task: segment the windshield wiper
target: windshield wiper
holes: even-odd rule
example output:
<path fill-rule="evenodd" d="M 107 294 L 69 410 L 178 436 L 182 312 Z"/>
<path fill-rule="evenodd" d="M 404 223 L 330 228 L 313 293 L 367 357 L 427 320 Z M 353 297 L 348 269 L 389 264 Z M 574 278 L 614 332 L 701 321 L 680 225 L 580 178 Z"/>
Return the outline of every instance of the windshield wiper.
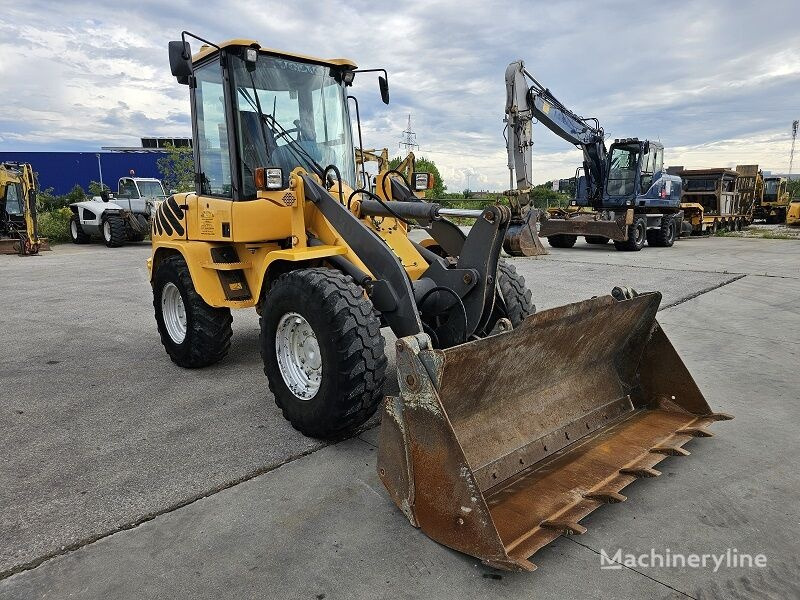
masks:
<path fill-rule="evenodd" d="M 267 154 L 268 160 L 270 154 L 267 142 L 266 132 L 263 129 L 264 125 L 278 131 L 287 141 L 287 147 L 292 151 L 296 159 L 301 163 L 306 162 L 305 166 L 309 167 L 315 174 L 322 178 L 325 169 L 318 163 L 313 158 L 296 140 L 292 139 L 287 131 L 277 120 L 273 115 L 265 115 L 262 110 L 255 86 L 253 86 L 253 92 L 255 96 L 255 101 L 251 98 L 248 90 L 240 87 L 240 91 L 247 101 L 256 112 L 262 124 L 262 133 Z"/>

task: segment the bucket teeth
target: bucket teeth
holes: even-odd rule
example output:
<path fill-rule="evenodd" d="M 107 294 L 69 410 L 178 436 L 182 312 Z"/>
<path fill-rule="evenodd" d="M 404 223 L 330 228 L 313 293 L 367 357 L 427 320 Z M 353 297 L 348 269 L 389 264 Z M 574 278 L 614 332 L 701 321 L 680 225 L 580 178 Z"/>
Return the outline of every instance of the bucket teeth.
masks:
<path fill-rule="evenodd" d="M 631 475 L 640 478 L 658 477 L 663 473 L 662 472 L 650 467 L 632 467 L 620 469 L 620 473 L 627 475 Z"/>
<path fill-rule="evenodd" d="M 585 527 L 576 522 L 560 520 L 548 520 L 541 522 L 541 527 L 548 529 L 551 529 L 559 531 L 566 535 L 579 535 L 584 534 L 587 530 Z"/>
<path fill-rule="evenodd" d="M 689 456 L 690 452 L 681 447 L 677 446 L 657 446 L 650 449 L 650 452 L 660 454 L 672 456 Z"/>
<path fill-rule="evenodd" d="M 686 427 L 675 432 L 678 434 L 689 435 L 693 437 L 713 437 L 713 433 L 702 427 Z"/>
<path fill-rule="evenodd" d="M 597 501 L 608 504 L 623 502 L 627 500 L 626 496 L 616 491 L 608 490 L 600 490 L 584 494 L 584 498 Z"/>
<path fill-rule="evenodd" d="M 722 421 L 731 420 L 735 417 L 727 413 L 711 413 L 702 417 L 704 418 L 710 419 L 713 421 Z"/>

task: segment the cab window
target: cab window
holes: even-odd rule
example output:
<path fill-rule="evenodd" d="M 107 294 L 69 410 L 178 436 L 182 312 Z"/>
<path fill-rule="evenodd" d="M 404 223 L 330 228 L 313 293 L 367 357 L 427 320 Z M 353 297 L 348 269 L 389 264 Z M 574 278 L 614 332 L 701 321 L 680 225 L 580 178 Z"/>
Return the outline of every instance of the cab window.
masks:
<path fill-rule="evenodd" d="M 221 68 L 218 61 L 196 69 L 194 73 L 197 83 L 195 94 L 195 103 L 198 138 L 197 151 L 201 177 L 201 194 L 215 196 L 232 197 L 232 189 L 227 125 L 225 115 L 225 102 Z"/>
<path fill-rule="evenodd" d="M 129 199 L 138 199 L 139 195 L 134 181 L 129 179 L 124 179 L 119 182 L 118 193 L 119 197 Z"/>
<path fill-rule="evenodd" d="M 609 196 L 629 196 L 635 194 L 635 181 L 638 165 L 639 151 L 638 146 L 616 146 L 612 149 L 609 164 L 609 173 L 606 187 L 606 191 Z"/>
<path fill-rule="evenodd" d="M 8 184 L 6 187 L 5 206 L 5 210 L 8 215 L 23 215 L 22 196 L 19 184 Z"/>

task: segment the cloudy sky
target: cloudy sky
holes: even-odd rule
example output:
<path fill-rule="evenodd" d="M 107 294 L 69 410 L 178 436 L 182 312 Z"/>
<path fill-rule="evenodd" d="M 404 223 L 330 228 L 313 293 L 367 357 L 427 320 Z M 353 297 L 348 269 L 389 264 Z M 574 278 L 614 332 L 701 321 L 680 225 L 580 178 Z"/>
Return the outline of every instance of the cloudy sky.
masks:
<path fill-rule="evenodd" d="M 141 136 L 190 136 L 187 87 L 176 84 L 169 74 L 166 45 L 186 29 L 209 39 L 254 38 L 264 46 L 320 56 L 353 58 L 362 68 L 384 67 L 389 71 L 392 102 L 387 108 L 380 101 L 375 80 L 361 75 L 353 88 L 361 103 L 365 146 L 389 148 L 395 155 L 409 113 L 422 155 L 436 161 L 450 190 L 462 191 L 469 175 L 472 189 L 504 189 L 508 180 L 503 138 L 504 72 L 507 63 L 522 57 L 528 70 L 576 113 L 599 118 L 609 138 L 634 136 L 661 140 L 666 147 L 666 163 L 697 167 L 759 163 L 765 170 L 787 171 L 791 121 L 800 117 L 800 4 L 797 0 L 629 2 L 617 1 L 503 2 L 452 0 L 394 3 L 354 0 L 345 1 L 157 2 L 0 1 L 0 148 L 7 150 L 96 150 L 101 146 L 138 145 Z M 534 125 L 534 178 L 537 182 L 573 175 L 581 154 L 540 125 Z"/>

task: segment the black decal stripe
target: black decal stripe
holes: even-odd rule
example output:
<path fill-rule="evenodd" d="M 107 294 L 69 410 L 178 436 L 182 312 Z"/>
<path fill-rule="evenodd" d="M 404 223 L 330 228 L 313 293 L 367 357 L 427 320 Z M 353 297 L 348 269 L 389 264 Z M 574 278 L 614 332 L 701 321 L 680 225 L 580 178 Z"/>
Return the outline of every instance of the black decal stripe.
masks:
<path fill-rule="evenodd" d="M 167 235 L 173 236 L 173 231 L 171 227 L 167 221 L 163 216 L 163 210 L 158 215 L 159 222 L 160 222 Z"/>
<path fill-rule="evenodd" d="M 157 211 L 153 220 L 154 227 L 158 233 L 159 235 L 163 235 L 163 230 L 158 219 L 158 215 L 159 215 L 158 211 Z"/>
<path fill-rule="evenodd" d="M 171 211 L 169 207 L 162 204 L 163 211 L 163 215 L 167 221 L 168 221 L 179 236 L 184 236 L 184 229 L 179 220 Z M 180 213 L 182 216 L 182 211 Z"/>
<path fill-rule="evenodd" d="M 169 207 L 178 218 L 181 219 L 183 218 L 184 211 L 177 203 L 173 197 L 170 197 L 166 200 Z"/>

